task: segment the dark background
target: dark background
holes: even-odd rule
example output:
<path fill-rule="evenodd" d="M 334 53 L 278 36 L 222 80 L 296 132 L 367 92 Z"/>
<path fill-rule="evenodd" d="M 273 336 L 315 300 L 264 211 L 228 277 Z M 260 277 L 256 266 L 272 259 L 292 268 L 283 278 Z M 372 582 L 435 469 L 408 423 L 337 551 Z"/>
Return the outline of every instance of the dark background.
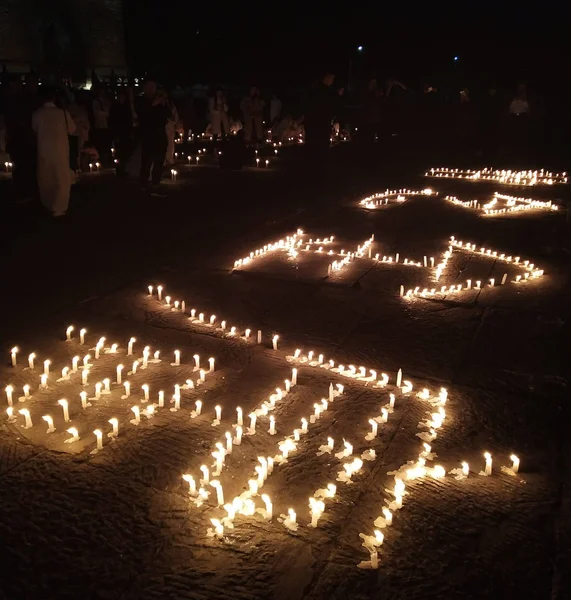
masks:
<path fill-rule="evenodd" d="M 314 78 L 325 68 L 335 69 L 341 82 L 347 80 L 350 60 L 354 79 L 393 76 L 411 83 L 430 83 L 452 79 L 457 83 L 469 85 L 475 81 L 510 84 L 522 81 L 541 86 L 568 86 L 569 73 L 568 10 L 563 3 L 548 2 L 504 5 L 483 2 L 431 3 L 350 2 L 341 5 L 291 2 L 201 3 L 184 0 L 124 0 L 128 61 L 133 72 L 153 71 L 174 82 L 183 83 L 257 83 L 261 85 L 295 85 Z M 356 51 L 358 45 L 365 47 L 362 53 Z"/>

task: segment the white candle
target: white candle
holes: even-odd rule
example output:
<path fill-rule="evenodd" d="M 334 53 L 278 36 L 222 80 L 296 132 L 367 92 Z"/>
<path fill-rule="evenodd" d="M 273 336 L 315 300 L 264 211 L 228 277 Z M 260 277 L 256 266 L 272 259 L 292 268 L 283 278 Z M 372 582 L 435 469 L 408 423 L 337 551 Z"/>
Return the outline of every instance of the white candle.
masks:
<path fill-rule="evenodd" d="M 210 325 L 214 325 L 214 324 L 216 320 L 216 315 L 211 315 L 209 322 L 210 322 Z"/>
<path fill-rule="evenodd" d="M 8 405 L 11 406 L 13 405 L 13 389 L 14 389 L 12 385 L 8 385 L 5 389 L 7 400 Z"/>
<path fill-rule="evenodd" d="M 467 462 L 463 462 L 461 463 L 462 469 L 462 474 L 467 477 L 469 474 L 469 466 Z"/>
<path fill-rule="evenodd" d="M 87 329 L 84 328 L 80 330 L 80 344 L 83 345 L 85 344 L 85 334 L 87 333 Z"/>
<path fill-rule="evenodd" d="M 166 305 L 169 306 L 170 306 L 171 297 L 167 295 L 165 298 Z"/>
<path fill-rule="evenodd" d="M 149 388 L 148 384 L 143 384 L 141 387 L 144 393 L 144 397 L 145 401 L 149 401 Z"/>
<path fill-rule="evenodd" d="M 295 524 L 296 522 L 296 513 L 293 508 L 289 508 L 288 511 L 288 517 L 289 521 L 291 524 Z"/>
<path fill-rule="evenodd" d="M 84 356 L 83 361 L 83 368 L 88 368 L 89 366 L 89 361 L 91 357 L 89 354 L 88 354 Z"/>
<path fill-rule="evenodd" d="M 172 366 L 180 366 L 180 352 L 179 350 L 175 350 L 174 353 L 174 362 Z"/>
<path fill-rule="evenodd" d="M 260 344 L 262 343 L 262 332 L 263 331 L 259 330 L 257 332 L 257 343 Z"/>
<path fill-rule="evenodd" d="M 209 360 L 209 371 L 212 372 L 215 370 L 215 359 L 212 357 L 210 357 Z"/>
<path fill-rule="evenodd" d="M 488 476 L 492 474 L 492 458 L 490 453 L 486 452 L 485 454 L 484 452 L 485 462 L 485 474 Z"/>
<path fill-rule="evenodd" d="M 297 385 L 297 368 L 293 368 L 292 371 L 291 385 L 293 386 Z"/>
<path fill-rule="evenodd" d="M 194 478 L 189 474 L 184 474 L 182 477 L 184 481 L 186 481 L 189 485 L 189 494 L 193 496 L 197 495 L 196 494 L 196 484 Z"/>
<path fill-rule="evenodd" d="M 261 497 L 265 504 L 265 511 L 266 511 L 265 515 L 267 520 L 272 520 L 273 516 L 273 506 L 271 501 L 268 495 L 263 493 Z"/>
<path fill-rule="evenodd" d="M 381 411 L 381 418 L 383 423 L 386 423 L 388 420 L 388 412 L 386 408 L 382 408 Z"/>
<path fill-rule="evenodd" d="M 129 381 L 125 381 L 123 385 L 125 390 L 124 398 L 128 398 L 130 395 L 130 383 Z"/>
<path fill-rule="evenodd" d="M 108 433 L 108 437 L 109 437 L 113 438 L 118 437 L 118 430 L 119 432 L 118 425 L 118 419 L 116 418 L 112 418 L 107 421 L 112 425 L 112 432 Z"/>
<path fill-rule="evenodd" d="M 184 313 L 186 312 L 186 304 L 184 300 L 182 301 L 181 302 L 181 312 Z"/>
<path fill-rule="evenodd" d="M 158 406 L 162 408 L 163 406 L 164 408 L 164 390 L 163 392 L 162 390 L 158 392 Z"/>
<path fill-rule="evenodd" d="M 217 502 L 218 506 L 223 506 L 224 504 L 224 499 L 223 490 L 222 486 L 219 481 L 215 480 L 214 480 L 209 484 L 216 489 L 217 495 Z"/>
<path fill-rule="evenodd" d="M 202 407 L 202 401 L 198 400 L 195 402 L 196 412 L 197 416 L 200 416 Z"/>
<path fill-rule="evenodd" d="M 43 374 L 40 377 L 40 388 L 43 389 L 47 389 L 47 379 L 48 379 L 47 375 Z"/>
<path fill-rule="evenodd" d="M 30 386 L 29 384 L 25 384 L 23 387 L 24 397 L 26 399 L 30 398 Z"/>
<path fill-rule="evenodd" d="M 520 460 L 516 455 L 512 454 L 509 459 L 512 460 L 512 471 L 517 474 L 519 470 Z"/>
<path fill-rule="evenodd" d="M 95 358 L 96 360 L 99 359 L 99 355 L 101 346 L 100 347 L 99 343 L 98 343 L 95 348 Z"/>
<path fill-rule="evenodd" d="M 215 408 L 216 420 L 219 421 L 221 420 L 221 414 L 222 410 L 221 406 L 217 405 Z"/>
<path fill-rule="evenodd" d="M 49 377 L 49 369 L 51 362 L 48 358 L 44 362 L 44 374 Z"/>
<path fill-rule="evenodd" d="M 14 410 L 12 406 L 9 406 L 6 410 L 9 424 L 10 423 L 14 422 L 16 419 L 14 416 Z"/>
<path fill-rule="evenodd" d="M 25 427 L 23 428 L 27 429 L 31 428 L 33 425 L 30 415 L 30 413 L 28 409 L 21 409 L 17 412 L 19 412 L 19 414 L 23 415 L 25 419 Z"/>
<path fill-rule="evenodd" d="M 278 335 L 274 335 L 272 339 L 273 350 L 276 351 L 278 350 L 278 343 L 279 337 Z"/>
<path fill-rule="evenodd" d="M 36 355 L 35 353 L 31 353 L 28 358 L 29 369 L 34 369 L 34 362 Z"/>
<path fill-rule="evenodd" d="M 98 451 L 103 449 L 103 434 L 101 430 L 97 429 L 93 431 L 93 432 L 96 437 L 96 448 Z"/>
<path fill-rule="evenodd" d="M 249 338 L 251 331 L 250 329 L 246 329 L 245 332 L 245 336 L 246 340 Z"/>
<path fill-rule="evenodd" d="M 269 433 L 270 435 L 274 435 L 276 434 L 275 423 L 275 418 L 274 416 L 270 416 L 270 424 Z"/>
<path fill-rule="evenodd" d="M 18 347 L 13 347 L 11 350 L 11 357 L 12 367 L 16 367 L 17 365 L 17 355 L 19 351 Z"/>
<path fill-rule="evenodd" d="M 66 341 L 71 341 L 72 338 L 71 335 L 74 329 L 74 327 L 75 326 L 71 325 L 66 329 Z"/>
<path fill-rule="evenodd" d="M 133 346 L 136 341 L 136 338 L 132 337 L 131 337 L 128 343 L 128 348 L 127 355 L 130 356 L 133 354 Z"/>
<path fill-rule="evenodd" d="M 125 367 L 121 364 L 119 364 L 116 368 L 116 382 L 117 384 L 121 384 L 122 382 L 122 372 L 124 368 Z"/>
<path fill-rule="evenodd" d="M 199 322 L 203 323 L 204 321 L 204 313 L 200 313 L 199 316 Z"/>
<path fill-rule="evenodd" d="M 153 360 L 156 362 L 160 362 L 160 358 L 159 360 L 160 355 L 160 351 L 155 351 L 153 355 Z"/>
<path fill-rule="evenodd" d="M 158 299 L 161 300 L 162 300 L 162 296 L 163 286 L 157 286 Z"/>
<path fill-rule="evenodd" d="M 195 370 L 198 370 L 200 367 L 200 356 L 197 354 L 193 355 L 193 356 L 195 363 Z"/>
<path fill-rule="evenodd" d="M 392 513 L 387 507 L 383 507 L 382 510 L 386 523 L 389 527 L 392 523 L 393 517 Z"/>
<path fill-rule="evenodd" d="M 236 429 L 236 435 L 233 441 L 234 445 L 240 445 L 243 432 L 243 428 L 241 426 L 237 426 Z"/>
<path fill-rule="evenodd" d="M 221 323 L 221 330 L 225 330 L 226 328 L 226 322 L 224 319 Z"/>
<path fill-rule="evenodd" d="M 130 421 L 133 425 L 138 425 L 140 422 L 140 410 L 138 406 L 134 406 L 130 408 L 132 412 L 133 412 L 135 417 L 134 419 Z"/>
<path fill-rule="evenodd" d="M 82 386 L 86 386 L 88 382 L 88 377 L 90 372 L 87 368 L 82 371 Z"/>
<path fill-rule="evenodd" d="M 230 432 L 226 432 L 225 434 L 226 444 L 226 453 L 231 455 L 232 451 L 232 436 Z"/>
<path fill-rule="evenodd" d="M 402 378 L 402 369 L 399 369 L 397 373 L 396 386 L 396 387 L 400 387 L 401 386 Z"/>
<path fill-rule="evenodd" d="M 224 528 L 221 522 L 217 519 L 211 518 L 210 520 L 211 522 L 214 527 L 214 533 L 218 539 L 222 539 L 224 530 Z M 198 163 L 198 159 L 197 157 L 197 161 Z"/>
<path fill-rule="evenodd" d="M 67 433 L 69 433 L 72 437 L 64 441 L 66 442 L 63 443 L 72 443 L 77 441 L 80 439 L 78 434 L 78 430 L 77 429 L 72 427 L 72 428 L 67 429 Z"/>
<path fill-rule="evenodd" d="M 301 429 L 302 433 L 307 433 L 307 419 L 302 418 L 301 421 Z"/>
<path fill-rule="evenodd" d="M 76 373 L 78 370 L 78 365 L 80 358 L 79 356 L 75 356 L 72 360 L 72 373 Z"/>
<path fill-rule="evenodd" d="M 202 370 L 201 368 L 199 375 L 200 381 L 203 382 L 205 381 L 205 377 L 206 373 L 203 368 Z"/>
<path fill-rule="evenodd" d="M 64 421 L 68 422 L 70 421 L 69 412 L 69 408 L 68 401 L 65 399 L 60 399 L 59 401 L 58 399 L 58 403 L 62 408 Z"/>
<path fill-rule="evenodd" d="M 103 384 L 99 382 L 95 384 L 95 399 L 99 399 L 101 395 L 102 385 Z"/>
<path fill-rule="evenodd" d="M 205 465 L 201 465 L 200 469 L 203 475 L 203 477 L 200 484 L 204 485 L 209 483 L 209 470 L 207 466 Z"/>
<path fill-rule="evenodd" d="M 91 406 L 91 404 L 87 402 L 87 392 L 83 391 L 81 393 L 80 391 L 80 396 L 82 408 L 83 409 L 85 410 L 88 406 Z"/>
<path fill-rule="evenodd" d="M 369 423 L 371 426 L 371 435 L 373 438 L 377 436 L 378 430 L 378 424 L 375 420 L 371 419 L 369 419 Z"/>
<path fill-rule="evenodd" d="M 148 288 L 148 293 L 149 291 L 148 295 L 151 296 L 153 295 L 153 289 L 154 289 L 152 285 L 149 285 Z"/>
<path fill-rule="evenodd" d="M 250 423 L 249 432 L 254 435 L 256 428 L 256 424 L 257 416 L 254 412 L 249 414 L 250 419 Z"/>
<path fill-rule="evenodd" d="M 138 360 L 135 360 L 132 365 L 132 369 L 131 374 L 136 374 L 139 364 L 140 364 Z"/>
<path fill-rule="evenodd" d="M 41 417 L 46 422 L 48 426 L 47 433 L 52 433 L 56 430 L 55 429 L 53 422 L 53 418 L 49 415 L 45 415 Z"/>
<path fill-rule="evenodd" d="M 243 426 L 243 412 L 240 406 L 236 408 L 237 416 L 237 425 L 242 426 Z"/>

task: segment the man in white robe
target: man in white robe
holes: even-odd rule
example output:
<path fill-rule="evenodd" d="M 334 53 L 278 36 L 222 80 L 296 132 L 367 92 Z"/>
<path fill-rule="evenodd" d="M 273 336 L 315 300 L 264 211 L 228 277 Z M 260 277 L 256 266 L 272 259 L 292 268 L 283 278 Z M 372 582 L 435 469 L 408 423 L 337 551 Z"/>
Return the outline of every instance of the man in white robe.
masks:
<path fill-rule="evenodd" d="M 75 133 L 75 125 L 70 113 L 55 106 L 55 92 L 50 91 L 45 94 L 46 101 L 42 107 L 34 112 L 32 119 L 32 128 L 37 138 L 37 170 L 39 193 L 42 204 L 56 217 L 65 215 L 69 205 L 70 191 L 72 180 L 70 165 L 68 135 Z"/>

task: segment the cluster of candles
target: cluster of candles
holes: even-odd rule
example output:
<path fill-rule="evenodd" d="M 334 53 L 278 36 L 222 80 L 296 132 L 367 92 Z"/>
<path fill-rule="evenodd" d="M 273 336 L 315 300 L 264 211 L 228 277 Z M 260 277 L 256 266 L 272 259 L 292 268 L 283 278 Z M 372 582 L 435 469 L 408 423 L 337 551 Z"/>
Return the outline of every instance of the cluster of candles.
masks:
<path fill-rule="evenodd" d="M 403 203 L 408 200 L 410 196 L 424 195 L 429 196 L 437 194 L 432 189 L 428 188 L 421 190 L 412 190 L 403 188 L 398 190 L 390 190 L 388 189 L 384 192 L 374 194 L 359 201 L 360 206 L 367 209 L 376 209 L 387 205 L 389 202 L 393 203 Z"/>
<path fill-rule="evenodd" d="M 491 181 L 505 185 L 527 186 L 542 185 L 567 184 L 568 179 L 566 172 L 560 173 L 554 173 L 543 169 L 534 171 L 528 170 L 519 171 L 505 170 L 495 170 L 490 168 L 486 168 L 477 170 L 461 169 L 453 169 L 440 167 L 431 169 L 424 174 L 428 177 L 439 177 L 457 179 L 478 180 Z"/>
<path fill-rule="evenodd" d="M 79 395 L 82 411 L 92 406 L 91 401 L 97 401 L 112 393 L 112 386 L 123 391 L 121 397 L 124 401 L 131 396 L 132 389 L 131 382 L 123 379 L 124 365 L 120 364 L 115 367 L 115 381 L 107 378 L 95 384 L 93 396 L 88 395 L 88 379 L 94 364 L 91 359 L 98 360 L 102 354 L 109 355 L 119 355 L 122 351 L 117 343 L 106 345 L 106 337 L 101 337 L 92 351 L 95 355 L 86 354 L 81 362 L 80 356 L 73 357 L 71 366 L 65 366 L 56 382 L 68 381 L 75 375 L 80 376 L 83 389 Z M 201 368 L 201 360 L 199 354 L 194 354 L 194 370 L 198 375 L 197 381 L 188 378 L 184 385 L 175 384 L 171 402 L 175 405 L 169 411 L 176 412 L 181 409 L 181 389 L 194 389 L 206 382 L 206 377 L 215 370 L 215 360 L 212 356 L 208 360 L 208 368 Z M 156 409 L 165 407 L 165 391 L 158 391 L 157 403 L 150 403 L 150 386 L 146 383 L 140 386 L 143 398 L 139 401 L 145 405 L 143 412 L 138 404 L 130 408 L 135 417 L 129 422 L 138 426 L 143 415 L 150 420 L 156 413 Z M 150 347 L 146 345 L 140 358 L 134 358 L 129 375 L 133 376 L 146 369 L 151 365 L 161 363 L 160 351 L 152 352 Z M 17 423 L 17 418 L 14 408 L 14 386 L 8 385 L 5 389 L 7 404 L 6 412 L 9 423 Z M 48 389 L 51 361 L 47 358 L 43 363 L 43 372 L 40 376 L 39 391 Z M 63 397 L 56 402 L 61 407 L 64 423 L 70 423 L 70 402 Z M 17 411 L 24 419 L 24 429 L 31 429 L 34 425 L 29 408 L 22 408 Z M 107 435 L 113 442 L 119 435 L 119 420 L 115 416 L 107 421 L 113 428 Z M 91 453 L 96 453 L 102 449 L 104 433 L 100 428 L 92 431 L 96 438 L 96 447 Z M 64 443 L 72 443 L 80 440 L 79 431 L 75 426 L 65 429 L 71 435 Z M 47 423 L 47 434 L 56 432 L 53 415 L 42 415 L 42 420 Z M 24 402 L 33 398 L 30 385 L 26 383 L 23 387 L 23 396 L 18 398 L 19 402 Z M 11 364 L 15 369 L 18 365 L 19 347 L 12 347 L 11 352 Z M 127 357 L 134 357 L 134 345 L 137 338 L 131 337 L 128 342 L 126 352 Z M 37 356 L 32 352 L 28 357 L 28 366 L 25 370 L 35 370 Z M 170 366 L 181 367 L 181 354 L 179 350 L 173 352 L 174 359 Z M 66 342 L 72 342 L 75 328 L 70 325 L 66 330 Z M 79 343 L 84 346 L 87 330 L 83 328 L 79 333 Z M 200 415 L 202 402 L 198 399 L 194 416 Z M 219 419 L 219 407 L 216 407 L 216 414 Z"/>
<path fill-rule="evenodd" d="M 443 253 L 441 262 L 436 265 L 434 276 L 437 283 L 447 266 L 454 251 L 461 251 L 492 259 L 499 262 L 503 262 L 521 269 L 522 275 L 516 275 L 514 279 L 508 282 L 508 273 L 504 273 L 501 279 L 497 283 L 495 278 L 490 278 L 484 282 L 480 280 L 473 281 L 469 279 L 462 283 L 432 288 L 423 288 L 419 286 L 405 291 L 404 285 L 400 285 L 399 295 L 408 299 L 418 297 L 432 297 L 438 295 L 454 294 L 474 289 L 479 290 L 486 286 L 493 287 L 497 284 L 502 285 L 509 283 L 523 283 L 540 278 L 544 275 L 544 271 L 536 268 L 535 264 L 518 256 L 514 256 L 484 247 L 477 248 L 476 244 L 457 240 L 452 236 L 449 241 L 447 250 Z"/>
<path fill-rule="evenodd" d="M 371 237 L 361 244 L 360 243 L 354 251 L 346 252 L 342 249 L 339 255 L 343 257 L 341 260 L 336 260 L 329 264 L 327 274 L 329 276 L 335 271 L 339 271 L 356 258 L 363 258 L 368 250 L 369 259 L 371 256 L 371 246 L 374 240 L 374 233 Z"/>
<path fill-rule="evenodd" d="M 249 255 L 241 259 L 236 260 L 234 263 L 234 269 L 236 269 L 250 264 L 254 259 L 267 255 L 268 253 L 282 250 L 283 251 L 289 252 L 292 247 L 295 247 L 300 238 L 303 234 L 302 230 L 299 228 L 295 234 L 286 236 L 286 238 L 264 245 L 263 247 L 249 253 Z"/>
<path fill-rule="evenodd" d="M 13 163 L 12 162 L 6 161 L 4 164 L 6 172 L 9 173 L 10 173 L 13 167 Z"/>
<path fill-rule="evenodd" d="M 542 201 L 536 199 L 512 196 L 495 192 L 491 200 L 487 203 L 482 205 L 477 200 L 463 201 L 454 196 L 446 196 L 445 199 L 454 204 L 462 207 L 481 211 L 483 216 L 495 216 L 533 210 L 554 211 L 558 211 L 558 206 L 551 201 Z"/>
<path fill-rule="evenodd" d="M 254 336 L 252 330 L 247 328 L 242 334 L 235 326 L 228 326 L 225 320 L 218 322 L 217 316 L 213 314 L 208 319 L 202 311 L 197 313 L 197 309 L 190 308 L 188 320 L 193 324 L 202 326 L 218 332 L 225 336 L 249 342 L 254 340 L 261 345 L 263 338 L 262 331 L 258 329 L 256 337 Z M 187 309 L 185 301 L 173 300 L 171 296 L 163 294 L 165 288 L 161 285 L 157 286 L 147 285 L 148 297 L 154 298 L 156 292 L 157 299 L 165 309 L 174 312 L 178 312 L 185 315 L 187 314 Z M 272 335 L 272 346 L 274 350 L 278 349 L 279 334 Z"/>

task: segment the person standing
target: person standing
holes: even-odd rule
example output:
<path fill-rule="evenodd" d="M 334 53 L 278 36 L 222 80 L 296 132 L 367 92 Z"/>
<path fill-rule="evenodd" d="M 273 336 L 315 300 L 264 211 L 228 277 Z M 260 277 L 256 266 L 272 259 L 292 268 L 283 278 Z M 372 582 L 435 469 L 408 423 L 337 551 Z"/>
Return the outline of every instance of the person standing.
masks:
<path fill-rule="evenodd" d="M 224 133 L 224 135 L 228 135 L 230 131 L 228 115 L 228 105 L 226 97 L 222 89 L 218 88 L 209 100 L 209 108 L 212 133 L 215 140 Z"/>
<path fill-rule="evenodd" d="M 150 174 L 151 178 L 151 194 L 155 196 L 164 197 L 159 188 L 167 149 L 167 142 L 166 125 L 170 114 L 164 94 L 158 92 L 156 81 L 148 80 L 145 84 L 143 97 L 142 97 L 137 111 L 139 126 L 139 132 L 141 144 L 141 156 L 140 183 L 147 190 Z"/>
<path fill-rule="evenodd" d="M 378 89 L 377 80 L 373 78 L 369 81 L 368 88 L 364 96 L 362 104 L 362 119 L 360 135 L 362 141 L 363 157 L 372 167 L 373 161 L 373 154 L 374 144 L 381 135 L 381 107 L 382 91 Z"/>
<path fill-rule="evenodd" d="M 72 177 L 70 166 L 69 141 L 67 137 L 75 132 L 75 126 L 71 116 L 67 111 L 59 108 L 55 105 L 56 93 L 54 89 L 44 89 L 44 95 L 45 101 L 42 107 L 35 111 L 32 117 L 32 128 L 37 138 L 37 172 L 40 201 L 50 212 L 55 217 L 64 216 L 68 210 Z"/>
<path fill-rule="evenodd" d="M 259 88 L 253 86 L 250 91 L 250 94 L 244 98 L 241 104 L 241 108 L 244 119 L 244 125 L 245 141 L 248 145 L 254 141 L 256 145 L 262 140 L 263 130 L 262 126 L 263 122 L 264 101 L 261 97 Z M 253 132 L 255 136 L 254 139 L 252 137 Z"/>
<path fill-rule="evenodd" d="M 485 165 L 493 165 L 498 153 L 503 115 L 504 112 L 501 99 L 498 95 L 496 87 L 490 87 L 482 102 L 480 120 L 480 128 L 482 143 L 482 158 Z"/>
<path fill-rule="evenodd" d="M 175 138 L 178 133 L 185 133 L 181 123 L 178 111 L 171 97 L 165 91 L 164 93 L 167 106 L 170 112 L 170 116 L 168 117 L 166 126 L 167 142 L 167 147 L 165 163 L 168 165 L 174 165 L 175 161 Z"/>
<path fill-rule="evenodd" d="M 125 89 L 119 89 L 117 100 L 112 103 L 109 114 L 109 126 L 113 136 L 116 153 L 117 167 L 117 174 L 122 176 L 126 175 L 126 166 L 131 155 L 133 144 L 133 116 L 128 91 Z"/>
<path fill-rule="evenodd" d="M 109 118 L 111 103 L 107 92 L 103 87 L 99 87 L 96 91 L 92 104 L 93 116 L 93 143 L 98 152 L 100 161 L 104 164 L 109 164 L 111 155 L 111 147 L 112 135 L 109 126 Z"/>
<path fill-rule="evenodd" d="M 270 126 L 273 127 L 277 124 L 282 112 L 282 103 L 276 94 L 273 94 L 272 98 L 270 102 Z"/>

